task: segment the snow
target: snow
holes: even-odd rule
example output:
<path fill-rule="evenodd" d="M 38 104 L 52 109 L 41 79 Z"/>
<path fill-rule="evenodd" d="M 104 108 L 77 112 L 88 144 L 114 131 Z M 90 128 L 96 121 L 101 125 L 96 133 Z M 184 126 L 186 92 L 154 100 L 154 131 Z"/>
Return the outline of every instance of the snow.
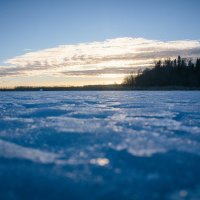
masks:
<path fill-rule="evenodd" d="M 200 91 L 107 91 L 46 92 L 0 92 L 0 199 L 134 199 L 159 199 L 173 199 L 199 199 L 200 193 Z"/>

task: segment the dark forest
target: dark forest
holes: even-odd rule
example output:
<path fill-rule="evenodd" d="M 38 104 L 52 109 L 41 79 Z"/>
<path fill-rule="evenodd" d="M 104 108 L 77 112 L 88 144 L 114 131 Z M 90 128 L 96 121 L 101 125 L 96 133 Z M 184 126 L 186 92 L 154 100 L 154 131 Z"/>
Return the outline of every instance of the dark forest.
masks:
<path fill-rule="evenodd" d="M 140 87 L 152 87 L 173 86 L 194 87 L 199 87 L 200 85 L 200 59 L 198 58 L 197 58 L 194 63 L 192 59 L 188 59 L 182 58 L 179 55 L 178 58 L 173 60 L 169 59 L 156 61 L 154 66 L 155 67 L 146 69 L 140 73 L 139 73 L 135 76 L 132 74 L 125 77 L 123 84 L 127 86 Z"/>

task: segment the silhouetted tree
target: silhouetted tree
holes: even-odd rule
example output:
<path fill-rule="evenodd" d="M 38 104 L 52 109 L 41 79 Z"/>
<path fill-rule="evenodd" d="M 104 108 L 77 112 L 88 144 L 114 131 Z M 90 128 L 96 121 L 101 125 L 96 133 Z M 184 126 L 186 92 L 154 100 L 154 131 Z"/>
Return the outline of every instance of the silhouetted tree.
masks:
<path fill-rule="evenodd" d="M 199 57 L 196 61 L 196 71 L 199 72 L 200 70 L 200 61 Z"/>
<path fill-rule="evenodd" d="M 126 85 L 131 86 L 135 84 L 134 81 L 135 83 L 135 79 L 134 74 L 133 76 L 132 74 L 124 78 L 123 84 L 124 83 Z"/>
<path fill-rule="evenodd" d="M 182 57 L 178 56 L 178 62 L 177 60 L 178 64 L 178 68 L 182 67 L 181 66 L 181 58 Z"/>
<path fill-rule="evenodd" d="M 184 59 L 179 56 L 178 57 L 178 58 L 173 60 L 169 59 L 164 60 L 163 62 L 160 60 L 155 62 L 155 66 L 154 67 L 150 69 L 146 69 L 135 77 L 132 75 L 127 76 L 124 80 L 124 84 L 130 86 L 140 86 L 144 87 L 151 86 L 181 86 L 196 87 L 200 87 L 200 59 L 198 58 L 195 63 L 190 59 L 188 60 Z"/>
<path fill-rule="evenodd" d="M 191 59 L 188 61 L 188 67 L 192 69 L 194 69 L 194 64 Z"/>
<path fill-rule="evenodd" d="M 175 58 L 173 62 L 173 67 L 176 68 L 177 66 L 177 60 Z"/>

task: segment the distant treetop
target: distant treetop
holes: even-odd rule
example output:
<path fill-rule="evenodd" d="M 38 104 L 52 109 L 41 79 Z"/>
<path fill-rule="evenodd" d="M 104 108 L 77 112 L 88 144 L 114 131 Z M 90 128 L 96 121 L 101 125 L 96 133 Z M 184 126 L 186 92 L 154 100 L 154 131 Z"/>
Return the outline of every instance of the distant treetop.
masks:
<path fill-rule="evenodd" d="M 160 60 L 156 61 L 154 66 L 155 67 L 146 69 L 141 73 L 136 76 L 132 75 L 129 75 L 124 79 L 123 84 L 129 86 L 149 87 L 159 86 L 157 87 L 164 86 L 174 86 L 195 87 L 200 87 L 200 57 L 199 59 L 198 57 L 194 63 L 192 59 L 188 59 L 182 58 L 179 55 L 178 58 L 173 60 L 169 59 L 163 60 L 165 61 Z"/>

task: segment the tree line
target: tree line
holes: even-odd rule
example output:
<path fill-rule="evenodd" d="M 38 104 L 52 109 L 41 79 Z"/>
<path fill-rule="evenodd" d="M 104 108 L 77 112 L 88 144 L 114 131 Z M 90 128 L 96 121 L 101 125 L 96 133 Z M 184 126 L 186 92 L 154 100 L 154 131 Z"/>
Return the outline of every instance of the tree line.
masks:
<path fill-rule="evenodd" d="M 171 60 L 170 58 L 163 61 L 162 60 L 156 61 L 154 66 L 152 67 L 154 68 L 148 68 L 143 71 L 135 76 L 133 74 L 129 75 L 124 79 L 123 84 L 127 86 L 138 87 L 150 87 L 171 86 L 196 87 L 200 87 L 200 58 L 196 58 L 195 62 L 191 59 L 181 58 L 179 55 L 177 59 Z"/>

